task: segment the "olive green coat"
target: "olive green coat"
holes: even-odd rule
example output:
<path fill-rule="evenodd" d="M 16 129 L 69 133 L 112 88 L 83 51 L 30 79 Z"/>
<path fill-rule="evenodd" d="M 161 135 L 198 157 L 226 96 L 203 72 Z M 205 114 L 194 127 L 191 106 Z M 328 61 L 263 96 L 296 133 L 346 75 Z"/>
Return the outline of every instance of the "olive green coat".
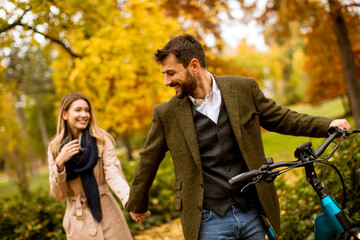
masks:
<path fill-rule="evenodd" d="M 131 187 L 129 200 L 126 206 L 127 210 L 139 213 L 147 211 L 149 202 L 148 191 L 154 179 L 159 165 L 165 154 L 169 149 L 173 160 L 175 172 L 175 187 L 176 195 L 175 204 L 180 213 L 185 238 L 191 240 L 198 239 L 202 213 L 204 188 L 202 167 L 194 122 L 189 98 L 179 99 L 175 96 L 170 100 L 155 107 L 153 113 L 153 123 L 143 149 L 140 154 L 140 160 L 135 171 L 135 175 Z M 220 89 L 235 136 L 247 167 L 251 170 L 259 167 L 265 163 L 265 156 L 262 142 L 260 126 L 270 131 L 286 134 L 319 137 L 326 137 L 330 119 L 321 117 L 315 117 L 297 113 L 286 108 L 280 107 L 272 100 L 265 97 L 258 85 L 253 79 L 238 77 L 214 77 Z M 280 232 L 280 212 L 278 198 L 273 184 L 262 183 L 256 185 L 261 207 L 276 231 Z"/>

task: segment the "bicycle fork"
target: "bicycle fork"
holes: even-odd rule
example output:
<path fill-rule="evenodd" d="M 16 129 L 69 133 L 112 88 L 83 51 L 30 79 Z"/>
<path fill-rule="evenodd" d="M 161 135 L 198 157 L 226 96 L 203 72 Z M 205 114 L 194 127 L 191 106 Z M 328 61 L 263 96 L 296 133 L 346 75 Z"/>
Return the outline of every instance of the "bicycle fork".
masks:
<path fill-rule="evenodd" d="M 324 188 L 318 179 L 316 174 L 314 168 L 313 164 L 310 164 L 305 167 L 306 171 L 306 176 L 308 181 L 316 192 L 320 199 L 322 209 L 324 213 L 318 216 L 315 221 L 315 240 L 334 240 L 338 239 L 336 234 L 341 234 L 351 229 L 352 225 L 347 218 L 344 213 L 340 208 L 335 200 L 329 195 L 325 192 Z"/>
<path fill-rule="evenodd" d="M 275 232 L 269 223 L 265 216 L 261 215 L 260 216 L 262 220 L 265 231 L 266 234 L 269 240 L 278 240 L 277 236 L 276 236 Z"/>

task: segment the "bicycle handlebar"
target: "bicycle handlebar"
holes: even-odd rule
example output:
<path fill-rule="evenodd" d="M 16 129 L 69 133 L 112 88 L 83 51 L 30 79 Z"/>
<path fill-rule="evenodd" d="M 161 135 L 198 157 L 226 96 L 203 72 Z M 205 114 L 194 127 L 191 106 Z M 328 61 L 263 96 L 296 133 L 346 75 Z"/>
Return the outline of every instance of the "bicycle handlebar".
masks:
<path fill-rule="evenodd" d="M 346 130 L 341 130 L 336 127 L 330 127 L 328 131 L 329 132 L 329 136 L 323 144 L 316 150 L 312 152 L 311 146 L 311 142 L 304 143 L 296 149 L 295 153 L 295 157 L 300 160 L 294 161 L 288 161 L 273 163 L 268 163 L 263 165 L 259 168 L 242 173 L 233 177 L 228 181 L 232 187 L 234 184 L 242 184 L 252 182 L 254 182 L 253 178 L 256 178 L 255 183 L 259 182 L 260 180 L 265 181 L 267 177 L 272 176 L 276 176 L 280 175 L 279 170 L 275 171 L 271 171 L 277 168 L 284 167 L 301 167 L 305 165 L 303 159 L 301 160 L 300 152 L 304 149 L 308 149 L 314 160 L 316 160 L 323 153 L 333 140 L 339 137 L 345 137 L 350 135 L 354 133 L 359 133 L 360 130 L 355 130 L 351 132 L 347 132 Z"/>
<path fill-rule="evenodd" d="M 261 168 L 253 170 L 248 171 L 235 176 L 229 180 L 230 185 L 232 185 L 249 182 L 254 178 L 258 176 L 265 175 L 265 174 L 269 175 L 278 173 L 278 171 L 271 171 L 274 169 L 282 167 L 289 167 L 298 165 L 302 162 L 298 161 L 285 161 L 283 162 L 273 163 L 269 165 L 263 165 Z"/>
<path fill-rule="evenodd" d="M 328 131 L 330 135 L 326 140 L 314 153 L 315 153 L 315 157 L 317 157 L 321 156 L 326 149 L 332 141 L 336 138 L 343 136 L 343 132 L 346 134 L 348 134 L 349 133 L 345 131 L 347 130 L 340 130 L 339 128 L 335 127 L 330 127 Z"/>
<path fill-rule="evenodd" d="M 230 185 L 238 184 L 243 183 L 249 182 L 250 181 L 254 178 L 258 176 L 260 173 L 258 169 L 254 170 L 253 170 L 246 172 L 240 174 L 235 176 L 229 180 Z"/>

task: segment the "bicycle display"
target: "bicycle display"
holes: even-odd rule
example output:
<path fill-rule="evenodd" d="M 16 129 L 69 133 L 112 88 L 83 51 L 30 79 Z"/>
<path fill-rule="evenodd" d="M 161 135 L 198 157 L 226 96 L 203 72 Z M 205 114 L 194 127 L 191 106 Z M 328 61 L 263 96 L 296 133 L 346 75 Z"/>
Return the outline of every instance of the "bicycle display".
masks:
<path fill-rule="evenodd" d="M 345 138 L 355 133 L 360 133 L 360 129 L 349 132 L 345 130 L 341 130 L 336 127 L 329 127 L 329 136 L 323 144 L 319 148 L 314 151 L 311 142 L 307 142 L 299 146 L 295 151 L 294 155 L 299 160 L 295 161 L 274 162 L 271 158 L 267 158 L 264 165 L 259 168 L 245 172 L 233 177 L 228 181 L 232 185 L 244 185 L 241 191 L 243 192 L 249 187 L 257 183 L 264 182 L 272 183 L 276 177 L 295 168 L 304 167 L 307 180 L 319 197 L 323 213 L 316 218 L 315 225 L 315 240 L 332 240 L 339 239 L 343 240 L 354 239 L 360 239 L 360 228 L 354 226 L 349 220 L 346 214 L 332 197 L 325 191 L 324 187 L 318 179 L 314 167 L 314 163 L 322 163 L 335 169 L 341 180 L 344 191 L 345 193 L 345 185 L 340 172 L 333 164 L 328 161 Z M 318 160 L 322 154 L 333 141 L 339 138 L 341 138 L 330 154 L 324 160 Z M 267 235 L 269 240 L 277 240 L 275 233 L 265 218 L 263 218 Z M 358 226 L 360 224 L 356 222 Z M 279 170 L 275 169 L 282 168 Z"/>

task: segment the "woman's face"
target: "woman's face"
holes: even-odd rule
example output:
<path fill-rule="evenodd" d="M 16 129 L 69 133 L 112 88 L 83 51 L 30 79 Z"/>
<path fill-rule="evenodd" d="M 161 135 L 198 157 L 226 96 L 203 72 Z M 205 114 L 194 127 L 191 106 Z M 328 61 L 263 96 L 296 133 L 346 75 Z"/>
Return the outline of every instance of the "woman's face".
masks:
<path fill-rule="evenodd" d="M 90 121 L 90 107 L 86 101 L 82 99 L 78 99 L 71 103 L 70 107 L 69 107 L 68 111 L 64 111 L 62 115 L 63 118 L 67 123 L 73 136 L 77 139 L 79 137 L 79 133 L 87 127 Z"/>

